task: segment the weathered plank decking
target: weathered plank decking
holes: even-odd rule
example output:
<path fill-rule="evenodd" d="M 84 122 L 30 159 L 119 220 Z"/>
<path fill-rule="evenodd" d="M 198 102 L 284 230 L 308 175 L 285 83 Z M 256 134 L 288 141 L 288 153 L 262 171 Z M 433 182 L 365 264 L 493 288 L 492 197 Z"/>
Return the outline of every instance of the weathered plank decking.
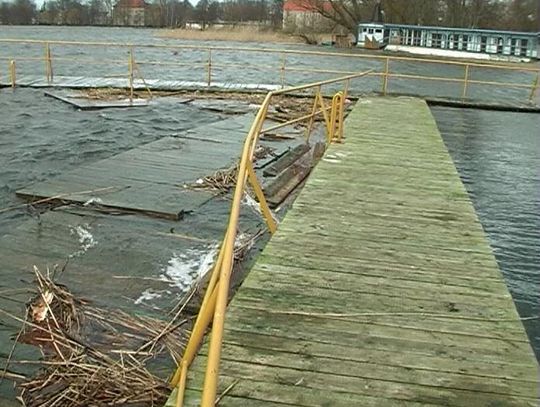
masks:
<path fill-rule="evenodd" d="M 207 82 L 197 81 L 150 79 L 143 81 L 140 79 L 134 79 L 133 85 L 134 89 L 144 91 L 147 87 L 153 90 L 173 91 L 174 90 L 199 90 L 203 89 L 225 91 L 264 91 L 264 92 L 281 89 L 281 85 L 269 84 L 247 83 L 237 83 L 212 81 L 209 86 Z M 43 75 L 18 75 L 16 84 L 23 87 L 46 88 L 129 88 L 129 78 L 107 77 L 64 76 L 55 76 L 53 82 L 49 83 Z M 12 85 L 6 76 L 0 78 L 0 87 L 4 86 L 7 87 Z"/>
<path fill-rule="evenodd" d="M 308 406 L 538 406 L 538 366 L 509 293 L 471 203 L 424 100 L 408 98 L 373 98 L 359 103 L 345 122 L 347 139 L 343 145 L 333 145 L 311 175 L 305 187 L 231 303 L 227 316 L 220 374 L 220 391 L 235 383 L 220 402 L 220 406 L 258 406 L 281 405 Z M 205 346 L 190 371 L 186 405 L 198 405 L 205 361 Z"/>
<path fill-rule="evenodd" d="M 86 165 L 62 174 L 50 180 L 31 185 L 17 191 L 17 195 L 30 200 L 57 197 L 65 201 L 84 203 L 88 201 L 90 196 L 96 196 L 101 206 L 131 211 L 143 212 L 156 216 L 176 220 L 199 207 L 215 195 L 211 192 L 184 188 L 184 184 L 193 184 L 197 179 L 211 174 L 218 169 L 227 168 L 235 163 L 247 130 L 253 118 L 252 113 L 234 117 L 187 131 L 175 137 L 166 137 L 100 161 Z M 98 191 L 94 194 L 89 195 L 87 191 Z M 86 192 L 81 195 L 75 191 Z"/>

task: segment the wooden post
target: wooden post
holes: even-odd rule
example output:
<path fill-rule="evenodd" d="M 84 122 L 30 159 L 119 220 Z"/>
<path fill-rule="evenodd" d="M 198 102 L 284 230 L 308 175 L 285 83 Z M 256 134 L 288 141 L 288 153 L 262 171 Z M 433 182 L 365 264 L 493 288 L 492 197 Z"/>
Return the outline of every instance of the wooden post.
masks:
<path fill-rule="evenodd" d="M 53 79 L 52 60 L 50 48 L 50 45 L 47 41 L 45 44 L 45 66 L 47 83 L 50 85 Z"/>
<path fill-rule="evenodd" d="M 463 89 L 462 95 L 462 99 L 465 99 L 467 96 L 468 85 L 469 77 L 469 70 L 470 66 L 468 63 L 465 68 L 464 84 Z"/>
<path fill-rule="evenodd" d="M 207 86 L 210 87 L 212 78 L 212 51 L 210 48 L 208 51 L 207 76 Z"/>
<path fill-rule="evenodd" d="M 15 60 L 11 60 L 10 63 L 10 80 L 12 88 L 15 88 L 16 84 L 16 64 Z"/>
<path fill-rule="evenodd" d="M 388 87 L 388 83 L 389 67 L 390 59 L 388 56 L 385 60 L 385 70 L 383 82 L 383 88 L 382 92 L 385 97 L 387 94 Z"/>
<path fill-rule="evenodd" d="M 533 82 L 529 99 L 530 102 L 533 102 L 535 98 L 538 89 L 540 78 L 540 72 L 538 72 L 534 81 Z"/>
<path fill-rule="evenodd" d="M 285 78 L 286 60 L 286 54 L 284 53 L 282 53 L 281 63 L 280 76 L 281 88 L 284 88 L 285 86 Z"/>
<path fill-rule="evenodd" d="M 129 88 L 130 94 L 129 99 L 131 104 L 133 103 L 134 91 L 134 86 L 133 81 L 134 83 L 133 60 L 133 49 L 131 46 L 129 52 L 128 68 L 128 72 Z"/>

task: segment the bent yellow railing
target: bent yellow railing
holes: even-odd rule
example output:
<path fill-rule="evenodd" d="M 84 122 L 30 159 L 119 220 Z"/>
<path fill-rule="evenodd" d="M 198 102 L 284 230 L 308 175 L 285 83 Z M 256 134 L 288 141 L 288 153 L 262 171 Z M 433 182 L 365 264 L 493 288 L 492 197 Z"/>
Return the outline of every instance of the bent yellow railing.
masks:
<path fill-rule="evenodd" d="M 253 158 L 257 143 L 261 134 L 296 123 L 309 120 L 307 128 L 306 139 L 310 136 L 316 116 L 323 114 L 328 142 L 340 141 L 342 137 L 346 95 L 351 80 L 369 75 L 370 71 L 363 72 L 338 78 L 270 92 L 266 96 L 250 129 L 244 144 L 240 160 L 237 179 L 227 229 L 203 299 L 202 304 L 182 359 L 171 381 L 172 386 L 177 387 L 177 406 L 183 405 L 188 369 L 195 357 L 208 327 L 212 323 L 208 354 L 208 359 L 201 405 L 205 407 L 214 406 L 216 398 L 225 315 L 230 287 L 230 280 L 234 262 L 234 248 L 239 222 L 241 202 L 249 182 L 256 194 L 265 220 L 271 233 L 276 232 L 277 224 L 269 208 L 253 168 Z M 313 108 L 311 114 L 263 129 L 263 127 L 272 98 L 279 95 L 307 90 L 315 90 Z M 343 89 L 333 98 L 330 106 L 326 105 L 321 90 L 322 86 L 336 83 L 343 83 Z"/>
<path fill-rule="evenodd" d="M 282 87 L 286 86 L 287 72 L 327 75 L 346 75 L 353 74 L 359 70 L 340 69 L 339 64 L 331 64 L 325 69 L 309 64 L 298 68 L 294 58 L 327 57 L 331 62 L 341 58 L 351 61 L 363 61 L 379 65 L 377 69 L 373 69 L 369 76 L 381 78 L 380 88 L 371 90 L 386 94 L 391 93 L 391 80 L 404 81 L 427 81 L 435 83 L 449 83 L 462 87 L 458 97 L 469 98 L 472 85 L 485 86 L 490 88 L 515 89 L 524 91 L 523 100 L 533 101 L 537 93 L 539 84 L 535 79 L 540 72 L 538 67 L 525 64 L 506 64 L 481 61 L 477 62 L 401 56 L 377 55 L 354 52 L 330 52 L 324 51 L 242 47 L 159 44 L 140 44 L 109 42 L 94 42 L 0 39 L 0 52 L 3 45 L 24 45 L 30 47 L 38 47 L 36 52 L 24 56 L 0 55 L 0 61 L 14 60 L 24 63 L 45 63 L 45 78 L 50 85 L 53 81 L 53 62 L 106 66 L 110 69 L 115 66 L 125 66 L 125 58 L 96 58 L 93 49 L 97 48 L 127 50 L 129 60 L 134 59 L 134 51 L 149 51 L 132 66 L 144 83 L 144 78 L 138 66 L 200 70 L 200 80 L 210 87 L 217 79 L 218 71 L 229 69 L 253 70 L 259 72 L 275 72 L 277 76 L 276 80 Z M 271 64 L 251 62 L 256 59 L 248 57 L 245 61 L 236 62 L 220 60 L 225 56 L 236 56 L 240 53 L 274 55 L 280 59 Z M 88 57 L 57 56 L 53 58 L 51 47 L 86 47 Z M 409 73 L 403 65 L 417 64 L 434 67 L 429 75 L 421 69 Z M 438 75 L 439 67 L 454 68 L 453 74 Z M 524 77 L 509 77 L 511 73 L 523 73 Z M 109 75 L 105 73 L 104 78 L 119 77 L 124 75 Z M 485 77 L 484 73 L 489 70 L 493 72 L 489 78 Z M 187 53 L 190 60 L 182 59 Z M 130 94 L 133 82 L 129 81 Z M 122 55 L 123 51 L 114 54 Z"/>

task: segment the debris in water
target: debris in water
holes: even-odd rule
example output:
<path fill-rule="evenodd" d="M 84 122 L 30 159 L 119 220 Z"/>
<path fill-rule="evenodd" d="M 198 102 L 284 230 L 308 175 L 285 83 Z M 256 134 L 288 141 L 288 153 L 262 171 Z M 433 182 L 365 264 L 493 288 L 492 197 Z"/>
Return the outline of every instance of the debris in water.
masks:
<path fill-rule="evenodd" d="M 183 352 L 188 336 L 187 330 L 190 319 L 184 313 L 185 305 L 193 296 L 189 296 L 174 308 L 174 316 L 168 322 L 144 316 L 132 316 L 120 310 L 105 310 L 92 305 L 87 301 L 77 298 L 64 286 L 56 284 L 49 276 L 34 268 L 37 292 L 28 309 L 26 318 L 20 318 L 2 309 L 2 314 L 9 316 L 23 324 L 15 344 L 20 342 L 38 346 L 42 352 L 42 358 L 38 360 L 11 360 L 12 350 L 5 366 L 6 373 L 11 365 L 32 364 L 40 367 L 32 378 L 10 372 L 6 377 L 15 381 L 19 395 L 18 399 L 27 407 L 48 406 L 60 406 L 72 407 L 116 405 L 155 406 L 163 405 L 171 391 L 166 377 L 162 378 L 150 372 L 147 366 L 151 360 L 170 358 L 174 365 Z"/>

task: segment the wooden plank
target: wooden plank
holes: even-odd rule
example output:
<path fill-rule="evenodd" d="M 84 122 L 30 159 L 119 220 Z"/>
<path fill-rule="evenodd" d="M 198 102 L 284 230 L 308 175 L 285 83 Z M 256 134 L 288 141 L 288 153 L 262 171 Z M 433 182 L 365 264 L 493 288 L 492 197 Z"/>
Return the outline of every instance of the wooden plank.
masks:
<path fill-rule="evenodd" d="M 263 382 L 266 394 L 273 393 L 282 398 L 286 397 L 282 393 L 278 393 L 274 383 L 289 385 L 296 393 L 305 394 L 315 389 L 322 393 L 319 405 L 332 405 L 334 394 L 346 392 L 361 396 L 378 396 L 380 405 L 388 403 L 407 402 L 416 402 L 422 405 L 443 405 L 460 407 L 481 406 L 488 406 L 495 401 L 505 406 L 514 407 L 522 406 L 537 407 L 536 398 L 460 389 L 457 382 L 454 388 L 435 387 L 413 383 L 350 376 L 339 372 L 333 374 L 317 372 L 315 369 L 307 370 L 255 363 L 238 360 L 229 360 L 225 358 L 222 365 L 223 376 L 246 380 Z M 194 366 L 194 373 L 203 373 L 198 364 Z M 461 381 L 469 381 L 468 377 L 463 377 Z M 203 363 L 205 356 L 200 356 Z M 334 368 L 339 371 L 339 364 Z M 490 382 L 487 378 L 483 382 Z M 530 387 L 535 390 L 534 386 Z"/>
<path fill-rule="evenodd" d="M 228 310 L 220 371 L 221 387 L 238 381 L 226 400 L 244 405 L 251 400 L 301 406 L 359 405 L 538 406 L 538 367 L 522 324 L 470 200 L 442 140 L 426 103 L 410 98 L 374 98 L 354 109 L 346 121 L 346 143 L 331 146 L 318 166 L 237 293 Z M 204 346 L 190 373 L 188 403 L 200 397 L 206 350 Z"/>

